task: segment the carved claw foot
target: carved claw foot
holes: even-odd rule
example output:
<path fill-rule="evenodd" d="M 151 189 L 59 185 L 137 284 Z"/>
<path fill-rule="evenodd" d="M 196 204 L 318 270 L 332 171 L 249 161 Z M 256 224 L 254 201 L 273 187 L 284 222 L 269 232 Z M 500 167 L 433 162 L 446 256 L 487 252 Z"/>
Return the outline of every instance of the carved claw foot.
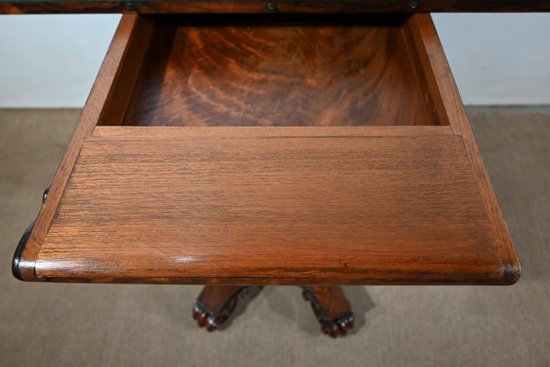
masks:
<path fill-rule="evenodd" d="M 351 310 L 350 305 L 341 288 L 336 286 L 313 286 L 311 287 L 303 287 L 303 296 L 306 301 L 309 301 L 316 316 L 321 325 L 321 328 L 324 333 L 332 337 L 342 336 L 346 335 L 348 329 L 353 328 L 354 316 Z"/>
<path fill-rule="evenodd" d="M 204 327 L 210 332 L 215 330 L 228 319 L 233 312 L 238 302 L 239 298 L 245 295 L 248 290 L 247 286 L 205 286 L 198 298 L 193 308 L 193 317 L 197 322 L 200 327 Z"/>

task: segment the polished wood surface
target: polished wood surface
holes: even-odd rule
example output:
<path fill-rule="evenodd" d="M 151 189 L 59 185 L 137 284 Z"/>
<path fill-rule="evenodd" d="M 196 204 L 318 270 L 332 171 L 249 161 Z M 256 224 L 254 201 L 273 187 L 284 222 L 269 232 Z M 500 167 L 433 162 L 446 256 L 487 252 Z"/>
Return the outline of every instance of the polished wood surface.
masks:
<path fill-rule="evenodd" d="M 57 209 L 60 200 L 85 138 L 90 135 L 98 123 L 102 114 L 109 95 L 118 77 L 122 72 L 126 63 L 128 47 L 132 39 L 132 35 L 136 33 L 140 20 L 137 15 L 125 15 L 121 20 L 102 65 L 73 134 L 67 150 L 52 181 L 47 200 L 43 204 L 36 220 L 36 224 L 24 247 L 19 252 L 19 258 L 17 272 L 22 279 L 36 279 L 35 268 L 35 261 L 49 227 Z"/>
<path fill-rule="evenodd" d="M 335 137 L 323 128 L 305 127 L 309 131 L 304 138 L 298 129 L 274 128 L 159 128 L 97 127 L 98 134 L 86 140 L 37 260 L 35 274 L 53 279 L 71 277 L 102 281 L 115 281 L 131 278 L 156 282 L 168 277 L 175 282 L 203 281 L 231 284 L 254 280 L 268 284 L 332 284 L 482 282 L 497 283 L 502 281 L 503 269 L 462 139 L 456 135 L 384 137 L 362 137 L 354 131 Z"/>
<path fill-rule="evenodd" d="M 297 16 L 277 17 L 242 16 L 170 17 L 159 18 L 148 55 L 148 61 L 129 108 L 124 124 L 129 125 L 225 126 L 362 125 L 439 125 L 433 104 L 424 98 L 429 95 L 417 79 L 414 64 L 404 43 L 404 16 L 331 16 L 306 18 Z M 128 88 L 120 86 L 127 94 Z"/>
<path fill-rule="evenodd" d="M 519 259 L 513 245 L 511 237 L 494 192 L 474 137 L 455 82 L 431 17 L 427 16 L 416 16 L 410 18 L 407 23 L 407 29 L 413 40 L 414 47 L 419 56 L 423 69 L 427 71 L 424 75 L 427 81 L 430 92 L 434 97 L 435 104 L 439 116 L 446 116 L 454 133 L 461 136 L 473 166 L 473 171 L 487 216 L 498 247 L 500 257 L 502 258 L 508 283 L 513 283 L 519 280 L 521 269 Z"/>
<path fill-rule="evenodd" d="M 550 3 L 546 0 L 424 0 L 420 1 L 402 0 L 323 0 L 293 1 L 289 0 L 265 1 L 243 0 L 237 1 L 215 0 L 210 1 L 200 0 L 182 0 L 116 1 L 64 0 L 27 0 L 25 1 L 6 1 L 0 2 L 0 14 L 49 13 L 125 13 L 138 12 L 144 14 L 188 13 L 321 13 L 352 12 L 375 13 L 411 13 L 444 12 L 521 12 L 550 11 Z"/>
<path fill-rule="evenodd" d="M 101 112 L 96 125 L 108 125 L 121 124 L 127 113 L 128 107 L 134 90 L 139 82 L 139 77 L 142 71 L 145 61 L 149 55 L 147 52 L 151 42 L 155 28 L 155 23 L 151 18 L 134 16 L 132 22 L 132 32 L 126 34 L 127 41 L 124 48 L 124 57 L 120 59 L 115 72 L 113 82 L 108 90 L 108 94 L 103 104 L 100 109 Z"/>
<path fill-rule="evenodd" d="M 132 47 L 133 43 L 167 34 L 186 38 L 183 28 L 196 36 L 191 44 L 211 53 L 200 27 L 168 26 L 168 34 L 155 23 L 155 18 L 124 16 L 65 158 L 19 262 L 22 280 L 158 283 L 337 285 L 342 284 L 512 284 L 519 278 L 519 263 L 482 163 L 430 16 L 416 15 L 405 20 L 401 15 L 389 23 L 374 25 L 334 24 L 325 35 L 330 38 L 336 31 L 361 38 L 377 32 L 384 41 L 372 40 L 363 50 L 311 41 L 328 52 L 345 49 L 357 57 L 333 56 L 335 76 L 342 70 L 352 72 L 351 84 L 360 73 L 353 74 L 366 58 L 381 67 L 392 64 L 394 55 L 407 54 L 411 76 L 389 65 L 388 74 L 402 79 L 395 83 L 384 82 L 385 74 L 372 70 L 376 87 L 365 89 L 383 103 L 386 95 L 400 95 L 399 100 L 380 111 L 374 126 L 264 126 L 186 127 L 189 117 L 198 124 L 218 125 L 211 109 L 202 116 L 191 110 L 183 99 L 180 116 L 174 106 L 183 88 L 164 105 L 147 100 L 144 85 L 157 78 L 144 57 L 132 57 L 156 48 Z M 165 60 L 166 89 L 190 83 L 186 65 L 196 72 L 203 70 L 191 61 L 182 44 L 175 42 L 158 60 Z M 220 70 L 223 76 L 239 75 L 237 82 L 208 86 L 207 91 L 223 90 L 236 96 L 234 106 L 255 106 L 246 96 L 235 92 L 250 72 L 233 74 Z M 407 125 L 389 126 L 401 122 L 395 111 L 414 111 L 413 102 L 422 105 L 432 118 L 417 126 L 411 117 Z M 181 126 L 95 126 L 138 122 L 140 116 L 162 114 L 157 125 L 177 124 Z M 320 109 L 304 108 L 306 124 L 314 125 L 325 116 Z M 350 113 L 350 104 L 327 103 L 326 112 Z M 305 59 L 300 65 L 313 73 L 319 54 L 313 60 Z M 292 37 L 286 48 L 302 49 L 306 43 Z M 291 114 L 282 107 L 265 115 L 268 122 L 271 114 Z M 319 90 L 319 100 L 328 101 L 331 91 Z M 131 102 L 119 92 L 122 84 L 133 97 Z M 306 107 L 317 106 L 317 95 L 310 95 Z M 259 45 L 278 32 L 267 29 Z M 416 97 L 403 92 L 413 87 L 421 91 Z M 234 35 L 217 33 L 223 44 Z M 212 81 L 213 72 L 198 74 L 202 79 Z M 398 32 L 386 29 L 395 22 L 399 21 Z M 281 49 L 275 46 L 268 54 L 276 57 Z M 334 123 L 345 124 L 345 119 L 335 115 Z M 181 63 L 173 55 L 181 55 L 190 63 Z M 274 91 L 278 83 L 270 81 L 267 86 Z M 339 77 L 333 84 L 345 90 Z M 286 125 L 275 119 L 269 125 Z M 335 36 L 331 43 L 346 42 Z M 134 102 L 143 99 L 143 110 Z M 269 56 L 266 64 L 275 65 Z"/>

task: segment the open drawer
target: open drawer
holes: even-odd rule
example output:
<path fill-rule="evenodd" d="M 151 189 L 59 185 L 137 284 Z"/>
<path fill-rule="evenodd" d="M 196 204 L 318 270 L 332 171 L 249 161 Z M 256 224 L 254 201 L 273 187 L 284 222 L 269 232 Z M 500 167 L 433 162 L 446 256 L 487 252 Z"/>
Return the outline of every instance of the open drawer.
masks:
<path fill-rule="evenodd" d="M 511 284 L 519 279 L 519 263 L 482 162 L 430 16 L 422 14 L 410 16 L 244 16 L 154 16 L 124 15 L 33 230 L 22 239 L 14 259 L 14 274 L 23 280 L 159 283 L 288 284 Z"/>

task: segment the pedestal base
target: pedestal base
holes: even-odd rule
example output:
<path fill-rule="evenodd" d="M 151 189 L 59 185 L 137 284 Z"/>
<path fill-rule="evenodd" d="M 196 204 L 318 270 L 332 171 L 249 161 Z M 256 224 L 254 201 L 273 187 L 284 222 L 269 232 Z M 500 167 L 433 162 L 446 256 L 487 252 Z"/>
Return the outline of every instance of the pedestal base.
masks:
<path fill-rule="evenodd" d="M 349 303 L 340 287 L 336 286 L 308 286 L 303 288 L 303 296 L 305 300 L 309 301 L 324 333 L 332 337 L 346 334 L 347 330 L 352 328 L 354 317 Z M 244 295 L 248 290 L 248 286 L 216 286 L 210 285 L 204 287 L 197 300 L 193 308 L 193 318 L 197 321 L 199 326 L 205 328 L 209 331 L 214 331 L 229 318 L 236 306 L 240 297 Z"/>
<path fill-rule="evenodd" d="M 205 286 L 199 296 L 193 308 L 193 317 L 198 323 L 199 327 L 204 327 L 209 331 L 217 330 L 220 325 L 226 321 L 233 312 L 238 302 L 238 299 L 248 291 L 248 286 Z"/>
<path fill-rule="evenodd" d="M 303 287 L 303 296 L 305 300 L 310 302 L 313 310 L 321 326 L 322 331 L 326 334 L 332 337 L 342 336 L 346 334 L 348 329 L 353 328 L 354 317 L 350 305 L 341 288 L 337 286 L 314 286 L 310 287 Z"/>

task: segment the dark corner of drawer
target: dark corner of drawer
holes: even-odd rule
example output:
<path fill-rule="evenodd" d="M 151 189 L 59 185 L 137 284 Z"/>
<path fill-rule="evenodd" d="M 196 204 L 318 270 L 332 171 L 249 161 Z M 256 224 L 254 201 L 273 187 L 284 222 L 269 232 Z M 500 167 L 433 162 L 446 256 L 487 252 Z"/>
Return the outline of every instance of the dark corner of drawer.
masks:
<path fill-rule="evenodd" d="M 33 230 L 36 222 L 35 218 L 26 229 L 23 234 L 18 244 L 13 257 L 12 264 L 12 273 L 14 277 L 20 280 L 25 281 L 31 281 L 36 280 L 35 272 L 35 268 L 34 261 L 22 261 L 23 252 L 24 253 Z M 45 189 L 42 195 L 42 204 L 44 204 L 48 196 L 49 191 L 49 187 Z"/>
<path fill-rule="evenodd" d="M 521 265 L 519 261 L 513 261 L 515 262 L 504 263 L 502 269 L 503 273 L 500 281 L 502 285 L 512 285 L 516 283 L 520 280 L 521 276 Z"/>
<path fill-rule="evenodd" d="M 23 253 L 26 247 L 35 224 L 36 220 L 33 221 L 27 228 L 23 234 L 18 244 L 13 257 L 12 266 L 12 272 L 13 276 L 20 280 L 26 281 L 27 280 L 33 280 L 26 277 L 23 277 L 22 272 L 23 268 L 29 265 L 22 265 L 26 262 L 22 262 L 21 259 Z"/>

